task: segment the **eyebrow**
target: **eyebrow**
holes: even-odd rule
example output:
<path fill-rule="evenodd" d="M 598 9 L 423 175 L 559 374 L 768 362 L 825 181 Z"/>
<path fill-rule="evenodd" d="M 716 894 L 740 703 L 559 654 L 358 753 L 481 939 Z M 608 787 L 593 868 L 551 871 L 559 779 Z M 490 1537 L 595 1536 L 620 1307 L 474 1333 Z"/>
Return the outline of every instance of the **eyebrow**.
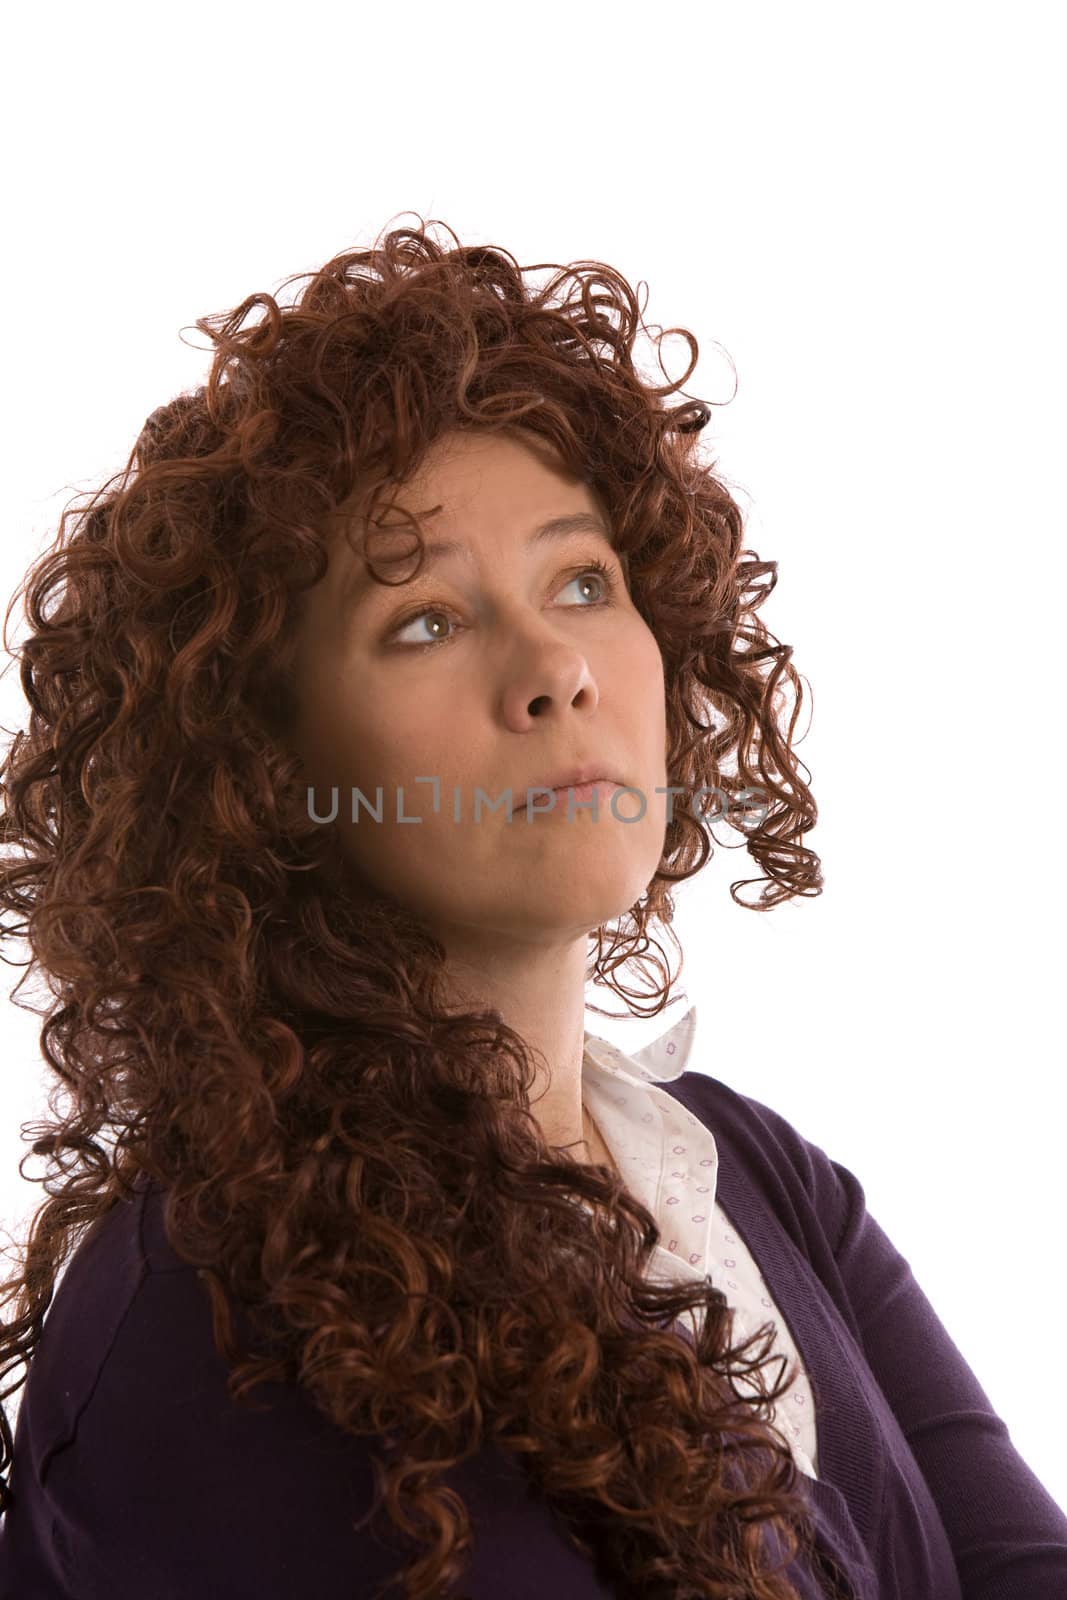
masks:
<path fill-rule="evenodd" d="M 599 534 L 614 548 L 610 531 L 601 517 L 591 512 L 584 511 L 551 518 L 531 531 L 525 542 L 528 549 L 570 537 L 577 533 L 590 532 Z M 469 557 L 469 547 L 455 540 L 424 541 L 425 557 L 420 572 L 421 577 L 439 558 Z M 355 562 L 345 590 L 346 598 L 362 599 L 372 587 L 387 590 L 396 586 L 380 584 L 370 577 L 365 565 L 361 562 Z M 378 558 L 377 564 L 387 565 L 389 558 Z M 403 557 L 394 559 L 411 560 L 413 551 Z M 394 530 L 382 530 L 401 532 L 405 530 L 398 527 Z"/>

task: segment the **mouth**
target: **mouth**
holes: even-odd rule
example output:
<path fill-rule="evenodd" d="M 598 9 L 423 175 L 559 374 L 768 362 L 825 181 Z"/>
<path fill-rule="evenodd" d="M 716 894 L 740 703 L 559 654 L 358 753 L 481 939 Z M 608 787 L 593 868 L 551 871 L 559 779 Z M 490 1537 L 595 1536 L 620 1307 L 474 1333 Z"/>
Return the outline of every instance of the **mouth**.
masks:
<path fill-rule="evenodd" d="M 622 786 L 613 779 L 597 777 L 579 782 L 573 782 L 553 785 L 539 784 L 528 786 L 531 791 L 549 791 L 556 796 L 565 799 L 572 797 L 575 803 L 590 803 L 596 795 L 597 800 L 609 800 L 611 795 Z M 559 810 L 558 806 L 537 806 L 534 814 L 552 814 Z M 531 802 L 529 800 L 517 810 L 524 811 L 528 810 Z M 532 798 L 540 797 L 535 794 Z"/>
<path fill-rule="evenodd" d="M 555 791 L 592 783 L 609 782 L 618 784 L 621 780 L 615 777 L 608 769 L 602 768 L 595 762 L 587 762 L 566 768 L 557 768 L 533 780 L 526 786 L 530 789 L 549 789 Z"/>

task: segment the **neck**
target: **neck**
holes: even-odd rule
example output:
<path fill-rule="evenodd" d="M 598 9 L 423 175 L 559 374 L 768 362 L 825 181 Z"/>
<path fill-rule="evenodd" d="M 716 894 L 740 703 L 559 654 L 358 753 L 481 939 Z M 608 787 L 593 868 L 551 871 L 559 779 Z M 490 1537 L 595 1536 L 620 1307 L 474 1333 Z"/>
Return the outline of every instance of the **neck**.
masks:
<path fill-rule="evenodd" d="M 511 943 L 505 938 L 496 939 L 493 950 L 463 942 L 462 931 L 445 930 L 442 940 L 448 953 L 448 999 L 459 1009 L 493 1009 L 526 1042 L 536 1074 L 530 1088 L 530 1110 L 549 1148 L 570 1148 L 572 1155 L 580 1159 L 583 1134 L 582 1088 L 585 1006 L 585 935 L 566 950 Z"/>
<path fill-rule="evenodd" d="M 601 1164 L 616 1172 L 618 1171 L 617 1165 L 601 1134 L 599 1129 L 583 1101 L 582 1111 L 584 1140 L 591 1164 Z"/>

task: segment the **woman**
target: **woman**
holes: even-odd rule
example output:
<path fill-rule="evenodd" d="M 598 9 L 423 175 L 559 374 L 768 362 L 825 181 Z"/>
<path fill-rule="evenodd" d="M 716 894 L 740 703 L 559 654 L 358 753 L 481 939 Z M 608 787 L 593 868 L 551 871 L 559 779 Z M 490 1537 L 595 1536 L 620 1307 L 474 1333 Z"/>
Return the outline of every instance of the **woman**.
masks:
<path fill-rule="evenodd" d="M 152 414 L 118 483 L 105 486 L 30 576 L 23 679 L 33 714 L 6 760 L 4 906 L 19 912 L 58 997 L 41 1039 L 73 1102 L 33 1146 L 54 1158 L 1 1346 L 29 1367 L 15 1438 L 5 1420 L 0 1592 L 28 1596 L 197 1596 L 567 1596 L 1051 1600 L 1067 1579 L 1067 1522 L 1025 1464 L 899 1256 L 865 1209 L 860 1183 L 776 1114 L 708 1075 L 689 1013 L 649 1049 L 628 1058 L 582 1028 L 589 977 L 646 1017 L 665 1010 L 673 983 L 648 930 L 671 925 L 672 886 L 702 868 L 714 815 L 738 829 L 767 886 L 755 910 L 822 888 L 818 859 L 802 841 L 817 812 L 790 744 L 801 687 L 789 654 L 755 617 L 776 570 L 742 552 L 742 514 L 693 443 L 708 414 L 698 402 L 667 409 L 633 367 L 637 298 L 614 269 L 585 262 L 536 289 L 505 251 L 441 246 L 420 226 L 331 260 L 290 307 L 262 294 L 202 326 L 217 346 L 207 385 Z M 660 981 L 626 986 L 626 962 Z M 782 731 L 786 685 L 798 702 Z"/>

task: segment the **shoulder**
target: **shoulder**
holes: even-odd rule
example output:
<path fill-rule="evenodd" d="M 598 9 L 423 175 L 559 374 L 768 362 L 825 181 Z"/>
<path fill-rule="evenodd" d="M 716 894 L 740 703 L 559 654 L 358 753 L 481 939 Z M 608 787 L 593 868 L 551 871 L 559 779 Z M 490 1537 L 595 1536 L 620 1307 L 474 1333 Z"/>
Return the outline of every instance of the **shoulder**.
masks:
<path fill-rule="evenodd" d="M 113 1208 L 84 1236 L 54 1297 L 26 1378 L 15 1492 L 27 1528 L 40 1520 L 32 1508 L 46 1503 L 52 1546 L 81 1593 L 107 1593 L 122 1600 L 149 1593 L 167 1600 L 245 1581 L 261 1597 L 295 1593 L 296 1561 L 313 1570 L 324 1554 L 315 1544 L 322 1520 L 351 1539 L 352 1516 L 368 1507 L 374 1489 L 371 1464 L 364 1442 L 338 1432 L 300 1387 L 273 1381 L 260 1384 L 238 1403 L 228 1390 L 229 1366 L 214 1343 L 211 1298 L 195 1267 L 182 1263 L 166 1241 L 160 1191 L 147 1191 Z M 294 1533 L 289 1506 L 302 1530 Z"/>
<path fill-rule="evenodd" d="M 88 1228 L 63 1267 L 28 1369 L 23 1403 L 36 1473 L 43 1479 L 53 1457 L 74 1441 L 83 1411 L 101 1385 L 105 1367 L 121 1368 L 123 1381 L 136 1387 L 141 1377 L 147 1386 L 162 1364 L 168 1349 L 175 1348 L 177 1325 L 207 1299 L 193 1269 L 180 1261 L 165 1240 L 159 1191 L 142 1184 L 132 1200 L 119 1201 Z M 157 1319 L 152 1340 L 130 1336 L 144 1318 Z"/>

